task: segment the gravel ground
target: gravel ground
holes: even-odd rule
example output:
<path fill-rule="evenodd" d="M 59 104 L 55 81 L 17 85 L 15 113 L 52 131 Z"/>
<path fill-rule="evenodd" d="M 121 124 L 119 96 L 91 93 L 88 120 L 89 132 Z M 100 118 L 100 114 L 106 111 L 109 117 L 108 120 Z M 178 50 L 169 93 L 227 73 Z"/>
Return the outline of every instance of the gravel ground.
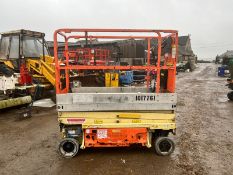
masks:
<path fill-rule="evenodd" d="M 97 175 L 104 174 L 194 174 L 227 174 L 232 174 L 233 170 L 233 103 L 228 101 L 226 95 L 228 90 L 226 86 L 226 78 L 220 78 L 216 76 L 216 65 L 212 64 L 199 64 L 197 69 L 193 72 L 189 73 L 180 73 L 177 78 L 178 107 L 177 112 L 177 135 L 173 137 L 176 144 L 175 152 L 171 156 L 165 157 L 160 157 L 154 154 L 153 150 L 145 148 L 134 147 L 128 148 L 114 148 L 86 149 L 80 152 L 78 156 L 72 159 L 64 159 L 60 157 L 57 151 L 57 146 L 59 142 L 59 128 L 57 124 L 56 113 L 56 109 L 36 108 L 33 109 L 33 117 L 25 120 L 18 120 L 19 109 L 13 109 L 0 111 L 0 174 L 85 174 L 93 174 Z"/>

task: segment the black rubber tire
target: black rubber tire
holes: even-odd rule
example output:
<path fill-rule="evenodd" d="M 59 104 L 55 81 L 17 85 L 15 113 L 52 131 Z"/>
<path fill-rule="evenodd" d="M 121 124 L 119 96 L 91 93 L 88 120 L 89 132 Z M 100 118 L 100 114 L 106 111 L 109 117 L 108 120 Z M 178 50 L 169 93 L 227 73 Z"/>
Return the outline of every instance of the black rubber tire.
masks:
<path fill-rule="evenodd" d="M 155 140 L 154 146 L 156 154 L 162 156 L 167 156 L 171 154 L 174 150 L 175 149 L 175 145 L 173 141 L 170 138 L 166 137 L 159 137 L 156 139 Z"/>
<path fill-rule="evenodd" d="M 233 91 L 232 91 L 228 93 L 227 96 L 229 100 L 233 101 Z"/>
<path fill-rule="evenodd" d="M 60 155 L 64 157 L 65 158 L 71 158 L 77 155 L 77 154 L 79 150 L 79 143 L 77 142 L 78 141 L 72 138 L 66 138 L 64 139 L 60 142 L 58 152 L 59 150 Z M 69 150 L 70 149 L 72 150 Z"/>

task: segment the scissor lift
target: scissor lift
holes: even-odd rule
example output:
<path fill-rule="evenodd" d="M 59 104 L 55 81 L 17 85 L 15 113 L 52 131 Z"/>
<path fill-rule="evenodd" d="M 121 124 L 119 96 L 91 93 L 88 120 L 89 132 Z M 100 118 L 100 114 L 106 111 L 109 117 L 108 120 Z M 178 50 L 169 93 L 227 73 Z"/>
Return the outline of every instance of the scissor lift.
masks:
<path fill-rule="evenodd" d="M 149 148 L 153 146 L 157 154 L 162 155 L 168 155 L 172 153 L 174 149 L 174 142 L 168 137 L 169 133 L 175 134 L 176 125 L 175 120 L 175 114 L 177 98 L 175 91 L 176 63 L 178 55 L 178 32 L 175 30 L 159 30 L 137 29 L 57 29 L 54 34 L 54 52 L 56 75 L 56 90 L 58 117 L 62 139 L 59 146 L 59 150 L 62 156 L 67 157 L 74 157 L 78 152 L 79 148 L 83 149 L 87 147 L 108 147 L 129 146 L 133 144 L 138 144 Z M 147 41 L 147 53 L 151 53 L 151 41 L 157 41 L 156 47 L 157 52 L 156 59 L 157 61 L 154 65 L 150 64 L 151 60 L 151 54 L 147 54 L 147 61 L 146 65 L 136 66 L 132 65 L 122 66 L 118 64 L 92 65 L 70 65 L 70 57 L 68 44 L 71 39 L 84 39 L 106 39 L 111 40 L 128 39 L 143 40 Z M 79 86 L 73 87 L 69 75 L 70 70 L 118 71 L 133 70 L 142 70 L 147 72 L 146 83 L 141 86 L 117 87 L 85 87 Z M 58 37 L 64 39 L 65 45 L 65 59 L 58 59 Z M 166 39 L 171 39 L 170 47 L 166 53 L 162 52 L 162 42 Z M 65 81 L 60 80 L 61 74 L 65 74 Z"/>

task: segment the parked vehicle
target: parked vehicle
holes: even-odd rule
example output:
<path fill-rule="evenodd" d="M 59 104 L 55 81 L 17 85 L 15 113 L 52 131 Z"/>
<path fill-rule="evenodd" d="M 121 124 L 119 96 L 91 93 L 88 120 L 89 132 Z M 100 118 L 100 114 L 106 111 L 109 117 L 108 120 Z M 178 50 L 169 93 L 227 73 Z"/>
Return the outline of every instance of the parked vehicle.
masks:
<path fill-rule="evenodd" d="M 229 64 L 229 68 L 230 76 L 227 80 L 228 84 L 228 88 L 231 90 L 227 95 L 229 99 L 229 100 L 233 101 L 233 59 L 232 57 L 229 61 L 228 66 Z"/>
<path fill-rule="evenodd" d="M 1 33 L 0 50 L 0 109 L 14 106 L 30 104 L 34 98 L 41 96 L 44 88 L 51 87 L 55 84 L 55 73 L 53 59 L 49 54 L 47 47 L 46 48 L 45 34 L 43 33 L 32 31 L 22 29 L 3 33 Z"/>

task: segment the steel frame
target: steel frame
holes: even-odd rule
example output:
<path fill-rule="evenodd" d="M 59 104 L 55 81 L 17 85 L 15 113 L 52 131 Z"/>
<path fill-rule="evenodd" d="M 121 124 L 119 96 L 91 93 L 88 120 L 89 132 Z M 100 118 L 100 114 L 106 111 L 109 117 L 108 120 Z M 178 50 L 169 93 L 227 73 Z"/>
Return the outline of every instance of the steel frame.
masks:
<path fill-rule="evenodd" d="M 175 89 L 176 63 L 178 56 L 178 30 L 164 30 L 142 29 L 92 29 L 84 28 L 76 29 L 62 28 L 64 29 L 59 29 L 54 32 L 54 52 L 56 75 L 56 94 L 69 93 L 69 86 L 70 82 L 69 77 L 69 70 L 75 69 L 78 70 L 143 70 L 147 71 L 147 88 L 149 88 L 149 72 L 154 70 L 157 72 L 156 93 L 160 93 L 160 73 L 162 69 L 173 70 L 170 74 L 171 80 L 169 84 L 170 88 L 170 92 L 174 93 Z M 91 39 L 89 40 L 96 39 L 144 39 L 148 41 L 148 46 L 147 53 L 150 53 L 151 47 L 151 42 L 150 44 L 151 39 L 158 39 L 158 57 L 156 66 L 150 64 L 150 54 L 147 54 L 147 66 L 103 66 L 81 65 L 69 65 L 68 42 L 71 39 L 81 39 L 79 38 Z M 163 38 L 167 38 L 172 37 L 172 45 L 175 49 L 175 54 L 171 54 L 170 58 L 173 59 L 173 65 L 161 65 L 161 60 L 162 42 Z M 65 42 L 65 61 L 59 61 L 58 54 L 58 35 L 63 37 Z M 60 77 L 60 71 L 65 69 L 66 84 L 65 88 L 62 89 Z M 96 33 L 111 33 L 111 35 L 96 35 Z M 123 34 L 131 33 L 126 35 L 112 35 L 112 33 L 125 33 Z M 145 34 L 140 36 L 136 35 L 131 35 L 138 33 Z M 74 36 L 73 33 L 77 33 Z M 62 62 L 63 64 L 59 64 Z"/>
<path fill-rule="evenodd" d="M 40 39 L 42 40 L 43 58 L 45 57 L 45 50 L 44 45 L 47 49 L 48 54 L 49 52 L 49 51 L 46 44 L 45 38 L 45 34 L 40 32 L 33 31 L 21 29 L 21 30 L 12 31 L 8 32 L 1 33 L 2 36 L 0 41 L 0 45 L 1 45 L 3 36 L 4 37 L 10 37 L 9 45 L 7 49 L 7 53 L 8 57 L 6 60 L 18 60 L 20 64 L 20 59 L 39 59 L 38 57 L 32 57 L 28 58 L 28 57 L 25 58 L 25 56 L 23 52 L 23 41 L 24 37 L 31 37 L 35 38 Z M 19 40 L 19 48 L 18 56 L 14 58 L 9 57 L 11 50 L 11 46 L 12 42 L 11 41 L 13 36 L 17 36 Z"/>

